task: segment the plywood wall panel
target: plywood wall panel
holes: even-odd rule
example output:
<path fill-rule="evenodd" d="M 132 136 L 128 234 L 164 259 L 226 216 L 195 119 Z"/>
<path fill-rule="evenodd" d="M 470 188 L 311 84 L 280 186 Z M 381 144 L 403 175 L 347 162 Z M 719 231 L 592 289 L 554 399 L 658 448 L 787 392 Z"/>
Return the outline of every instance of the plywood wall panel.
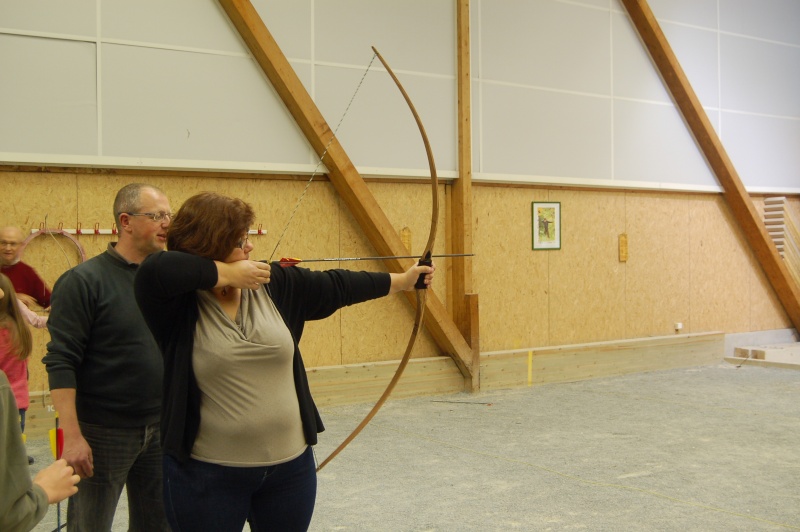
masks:
<path fill-rule="evenodd" d="M 473 283 L 480 296 L 481 346 L 484 351 L 550 346 L 672 334 L 675 321 L 684 323 L 683 334 L 717 331 L 732 333 L 784 328 L 790 326 L 772 290 L 741 237 L 721 195 L 539 188 L 527 186 L 480 186 L 473 189 L 474 240 Z M 265 235 L 252 237 L 255 247 L 254 258 L 268 258 L 307 183 L 305 179 L 144 172 L 140 174 L 78 169 L 72 171 L 10 171 L 0 171 L 0 183 L 5 207 L 0 214 L 0 223 L 34 228 L 47 217 L 48 224 L 89 229 L 96 223 L 107 229 L 112 224 L 112 201 L 120 186 L 138 181 L 154 184 L 167 192 L 174 212 L 193 193 L 209 190 L 243 198 L 253 205 Z M 402 354 L 414 314 L 403 296 L 398 295 L 345 309 L 328 319 L 308 324 L 301 345 L 307 367 L 392 362 Z M 324 177 L 312 182 L 275 256 L 320 257 L 374 255 L 374 251 L 328 181 Z M 369 182 L 369 186 L 397 231 L 408 228 L 415 254 L 425 243 L 430 215 L 430 190 L 425 183 Z M 27 249 L 25 257 L 51 285 L 68 268 L 77 263 L 77 252 L 66 238 L 39 238 Z M 536 252 L 531 249 L 532 201 L 560 201 L 562 206 L 562 249 Z M 46 331 L 36 331 L 30 388 L 34 392 L 47 389 L 46 376 L 40 361 L 49 338 Z M 102 252 L 114 236 L 88 234 L 77 237 L 89 257 Z M 434 290 L 442 301 L 447 301 L 447 259 L 440 259 Z M 425 330 L 414 354 L 415 359 L 439 355 L 439 350 Z M 383 263 L 307 264 L 310 268 L 341 267 L 385 272 Z M 628 233 L 629 261 L 619 263 L 618 234 Z M 443 201 L 436 252 L 447 252 Z M 788 206 L 800 219 L 800 198 L 789 197 Z"/>
<path fill-rule="evenodd" d="M 509 349 L 532 345 L 548 345 L 550 316 L 548 286 L 550 255 L 559 251 L 532 251 L 532 221 L 531 202 L 548 200 L 549 191 L 541 189 L 520 189 L 509 187 L 473 187 L 474 240 L 473 281 L 476 292 L 480 294 L 479 317 L 481 333 L 481 345 L 499 349 Z"/>
<path fill-rule="evenodd" d="M 684 324 L 683 332 L 690 332 L 689 327 L 690 274 L 688 261 L 690 245 L 689 205 L 684 195 L 672 194 L 628 193 L 625 200 L 626 223 L 625 230 L 628 236 L 629 257 L 625 265 L 625 337 L 630 338 L 658 335 L 673 334 L 676 321 Z"/>
<path fill-rule="evenodd" d="M 750 264 L 748 285 L 750 289 L 748 294 L 749 298 L 749 318 L 748 331 L 774 330 L 793 327 L 791 321 L 782 306 L 761 267 L 757 263 L 753 255 L 749 254 L 748 260 Z"/>
<path fill-rule="evenodd" d="M 621 192 L 589 192 L 561 190 L 550 192 L 550 201 L 560 201 L 562 217 L 562 250 L 545 252 L 549 261 L 549 282 L 550 346 L 622 338 L 625 334 L 625 269 L 618 259 L 618 235 L 625 230 L 625 194 Z"/>
<path fill-rule="evenodd" d="M 349 364 L 361 361 L 386 361 L 399 359 L 404 352 L 412 327 L 414 314 L 404 295 L 399 294 L 364 304 L 342 309 L 343 329 L 362 332 L 343 336 L 341 364 Z M 399 233 L 406 227 L 411 237 L 410 255 L 420 254 L 428 239 L 431 216 L 431 186 L 427 183 L 383 183 L 371 182 L 368 186 L 395 230 Z M 340 256 L 351 257 L 374 256 L 378 253 L 372 247 L 347 209 L 342 209 Z M 444 186 L 439 187 L 440 204 L 438 230 L 434 253 L 445 253 L 445 223 Z M 439 351 L 427 331 L 422 329 L 413 357 L 428 357 L 438 355 Z M 352 263 L 341 263 L 342 268 L 370 271 L 387 271 L 382 261 Z M 446 298 L 446 266 L 438 271 L 432 289 L 443 302 Z"/>
<path fill-rule="evenodd" d="M 800 196 L 796 197 L 791 197 L 787 198 L 786 205 L 787 210 L 792 213 L 796 220 L 800 220 Z"/>
<path fill-rule="evenodd" d="M 689 197 L 690 206 L 689 210 L 691 237 L 690 261 L 691 291 L 690 330 L 694 332 L 720 330 L 728 332 L 749 330 L 750 303 L 749 288 L 751 264 L 747 256 L 749 252 L 741 234 L 723 198 L 716 196 Z"/>
<path fill-rule="evenodd" d="M 76 218 L 77 195 L 75 175 L 67 173 L 51 174 L 0 172 L 0 189 L 2 193 L 3 207 L 0 211 L 0 226 L 17 226 L 27 235 L 33 229 L 37 229 L 46 222 L 50 227 L 57 227 L 60 222 L 66 227 L 75 228 Z M 23 260 L 34 268 L 51 288 L 62 273 L 79 262 L 80 256 L 77 249 L 69 240 L 59 235 L 51 237 L 41 236 L 33 239 L 23 252 Z M 35 391 L 47 386 L 44 369 L 40 362 L 45 352 L 45 347 L 49 337 L 46 331 L 36 330 L 33 335 L 34 345 L 29 365 L 30 373 L 30 390 Z"/>
<path fill-rule="evenodd" d="M 74 226 L 77 201 L 76 183 L 74 174 L 66 173 L 43 174 L 35 173 L 19 173 L 7 171 L 0 171 L 0 189 L 2 193 L 3 207 L 0 211 L 0 222 L 3 226 L 10 225 L 18 226 L 27 233 L 31 229 L 36 229 L 47 219 L 48 224 L 55 226 L 60 222 Z"/>

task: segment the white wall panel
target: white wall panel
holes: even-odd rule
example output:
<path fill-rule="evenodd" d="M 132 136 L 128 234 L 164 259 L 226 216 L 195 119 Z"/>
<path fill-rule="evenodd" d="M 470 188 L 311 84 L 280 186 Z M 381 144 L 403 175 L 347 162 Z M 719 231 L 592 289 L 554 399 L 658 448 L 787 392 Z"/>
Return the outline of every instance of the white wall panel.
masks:
<path fill-rule="evenodd" d="M 309 149 L 299 130 L 269 84 L 250 58 L 212 55 L 105 44 L 103 51 L 103 155 L 152 158 L 242 161 L 277 161 L 288 164 L 309 164 Z"/>
<path fill-rule="evenodd" d="M 798 21 L 800 21 L 800 3 L 796 0 L 719 0 L 720 10 L 720 29 L 725 32 L 729 32 L 768 40 L 800 45 L 800 31 L 798 31 Z"/>
<path fill-rule="evenodd" d="M 284 54 L 290 59 L 307 61 L 312 59 L 312 42 L 313 27 L 312 0 L 252 0 L 252 3 L 265 23 Z"/>
<path fill-rule="evenodd" d="M 685 74 L 702 105 L 708 107 L 719 107 L 718 49 L 716 32 L 673 24 L 665 23 L 662 28 Z"/>
<path fill-rule="evenodd" d="M 97 147 L 97 117 L 96 98 L 95 45 L 91 43 L 66 41 L 0 34 L 0 151 L 30 153 L 95 154 Z"/>
<path fill-rule="evenodd" d="M 428 170 L 427 159 L 416 122 L 401 94 L 386 72 L 374 69 L 367 74 L 351 107 L 342 121 L 342 125 L 337 135 L 354 164 L 360 168 L 407 168 L 413 170 Z M 411 98 L 422 120 L 429 138 L 438 170 L 452 170 L 456 168 L 456 157 L 455 106 L 448 103 L 455 90 L 455 79 L 427 77 L 398 73 L 398 77 Z M 339 123 L 364 71 L 353 69 L 317 67 L 317 80 L 320 94 L 318 105 L 332 129 Z"/>
<path fill-rule="evenodd" d="M 613 35 L 614 75 L 614 94 L 619 97 L 668 102 L 671 98 L 656 68 L 627 16 L 618 13 L 614 16 Z M 662 29 L 702 105 L 710 107 L 718 107 L 719 102 L 718 54 L 716 33 L 700 29 L 673 24 L 664 23 Z"/>
<path fill-rule="evenodd" d="M 523 174 L 592 179 L 611 179 L 611 161 L 610 100 L 606 98 L 592 97 L 556 92 L 488 84 L 483 86 L 482 111 L 483 143 L 481 172 L 491 174 Z"/>
<path fill-rule="evenodd" d="M 102 37 L 106 39 L 114 39 L 154 44 L 244 53 L 246 50 L 225 13 L 216 0 L 138 0 L 134 2 L 127 0 L 104 0 L 101 5 Z"/>
<path fill-rule="evenodd" d="M 660 22 L 664 21 L 708 28 L 716 29 L 718 24 L 717 19 L 717 0 L 649 0 L 648 3 L 654 14 Z M 619 0 L 614 0 L 614 2 L 624 9 L 619 3 Z"/>
<path fill-rule="evenodd" d="M 619 14 L 613 17 L 613 88 L 615 97 L 638 99 L 651 101 L 666 102 L 670 101 L 670 95 L 652 62 L 647 51 L 641 43 L 635 29 L 626 15 Z"/>
<path fill-rule="evenodd" d="M 723 113 L 722 119 L 723 141 L 734 165 L 743 182 L 748 188 L 767 189 L 774 187 L 800 188 L 800 120 L 731 113 Z"/>
<path fill-rule="evenodd" d="M 98 0 L 71 0 L 67 2 L 61 1 L 33 0 L 1 0 L 0 5 L 0 28 L 5 28 L 24 31 L 34 32 L 55 33 L 64 35 L 88 37 L 95 37 L 97 25 L 96 6 Z"/>
<path fill-rule="evenodd" d="M 405 70 L 438 75 L 455 76 L 455 9 L 452 0 L 405 0 L 401 2 L 376 2 L 372 0 L 326 0 L 315 2 L 315 60 L 322 62 L 342 63 L 353 65 L 367 65 L 372 54 L 371 46 L 375 46 L 395 71 Z"/>
<path fill-rule="evenodd" d="M 631 181 L 708 186 L 717 186 L 716 180 L 686 127 L 678 111 L 672 106 L 630 101 L 616 101 L 614 108 L 614 128 L 615 178 L 624 181 Z M 715 122 L 716 116 L 712 114 L 711 119 Z"/>
<path fill-rule="evenodd" d="M 549 1 L 505 0 L 481 1 L 481 40 L 475 43 L 481 56 L 480 79 L 606 95 L 610 94 L 610 35 L 609 12 L 573 4 Z"/>
<path fill-rule="evenodd" d="M 610 5 L 614 0 L 566 0 L 569 2 L 577 5 L 581 5 L 589 7 L 601 8 L 607 10 L 610 6 Z"/>
<path fill-rule="evenodd" d="M 721 40 L 722 58 L 721 62 L 722 96 L 722 107 L 725 109 L 784 116 L 800 117 L 800 48 L 784 46 L 772 43 L 723 34 Z"/>
<path fill-rule="evenodd" d="M 68 2 L 0 1 L 0 160 L 36 164 L 38 152 L 43 163 L 85 164 L 290 171 L 314 168 L 316 158 L 216 0 L 73 0 Z M 712 187 L 714 182 L 619 0 L 471 0 L 473 100 L 472 108 L 474 179 L 548 182 L 593 186 Z M 800 0 L 650 0 L 651 6 L 688 77 L 734 161 L 750 186 L 797 188 L 797 125 L 800 113 Z M 335 127 L 371 57 L 371 45 L 377 46 L 407 86 L 427 128 L 441 175 L 457 172 L 456 7 L 452 0 L 251 0 L 330 125 Z M 355 164 L 365 173 L 379 175 L 421 175 L 427 167 L 415 127 L 391 82 L 376 61 L 339 135 Z"/>

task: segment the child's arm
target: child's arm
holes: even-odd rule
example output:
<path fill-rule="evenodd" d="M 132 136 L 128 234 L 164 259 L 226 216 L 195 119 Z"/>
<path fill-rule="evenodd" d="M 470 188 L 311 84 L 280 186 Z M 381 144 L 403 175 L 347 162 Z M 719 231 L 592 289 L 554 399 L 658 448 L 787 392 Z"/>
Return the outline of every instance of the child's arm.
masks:
<path fill-rule="evenodd" d="M 25 321 L 36 328 L 46 328 L 47 317 L 40 316 L 31 310 L 18 299 L 17 303 L 19 311 Z M 4 299 L 5 295 L 4 290 L 0 289 L 0 299 Z"/>
<path fill-rule="evenodd" d="M 21 300 L 17 300 L 19 311 L 25 321 L 31 325 L 36 328 L 46 328 L 47 316 L 40 316 L 33 311 L 28 308 Z"/>

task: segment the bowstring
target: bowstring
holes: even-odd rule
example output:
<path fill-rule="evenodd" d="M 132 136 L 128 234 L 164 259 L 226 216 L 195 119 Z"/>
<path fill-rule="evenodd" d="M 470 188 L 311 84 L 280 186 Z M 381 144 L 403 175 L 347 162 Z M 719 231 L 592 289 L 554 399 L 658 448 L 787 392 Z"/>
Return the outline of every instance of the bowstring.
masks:
<path fill-rule="evenodd" d="M 319 174 L 325 158 L 332 143 L 336 138 L 337 133 L 356 97 L 377 55 L 374 51 L 372 57 L 364 71 L 354 92 L 335 128 L 322 154 L 319 158 L 316 166 L 299 197 L 285 225 L 267 262 L 271 262 L 297 211 L 305 195 L 313 181 L 315 176 Z"/>
<path fill-rule="evenodd" d="M 56 244 L 59 248 L 68 264 L 68 269 L 71 269 L 72 267 L 71 261 L 64 248 L 61 244 L 58 239 L 56 239 L 52 232 L 48 231 L 47 221 L 48 217 L 47 213 L 44 218 L 44 233 L 50 237 Z"/>

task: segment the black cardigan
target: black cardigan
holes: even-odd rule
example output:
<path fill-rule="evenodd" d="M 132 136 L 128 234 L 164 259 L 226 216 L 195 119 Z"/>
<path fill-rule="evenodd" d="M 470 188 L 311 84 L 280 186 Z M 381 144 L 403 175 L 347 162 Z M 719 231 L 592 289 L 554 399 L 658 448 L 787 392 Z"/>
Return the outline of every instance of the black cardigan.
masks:
<path fill-rule="evenodd" d="M 196 291 L 215 287 L 218 278 L 216 266 L 212 260 L 180 252 L 158 252 L 148 257 L 141 265 L 137 273 L 134 286 L 137 303 L 162 353 L 164 362 L 163 405 L 161 424 L 161 439 L 163 452 L 182 462 L 189 458 L 200 425 L 200 394 L 192 367 L 193 339 L 199 314 Z M 308 445 L 316 445 L 318 433 L 325 429 L 310 392 L 306 373 L 298 346 L 306 321 L 324 319 L 342 307 L 388 295 L 391 281 L 388 274 L 340 270 L 314 271 L 297 267 L 284 268 L 274 262 L 271 269 L 271 283 L 263 286 L 275 303 L 294 339 L 293 371 L 303 429 Z"/>

